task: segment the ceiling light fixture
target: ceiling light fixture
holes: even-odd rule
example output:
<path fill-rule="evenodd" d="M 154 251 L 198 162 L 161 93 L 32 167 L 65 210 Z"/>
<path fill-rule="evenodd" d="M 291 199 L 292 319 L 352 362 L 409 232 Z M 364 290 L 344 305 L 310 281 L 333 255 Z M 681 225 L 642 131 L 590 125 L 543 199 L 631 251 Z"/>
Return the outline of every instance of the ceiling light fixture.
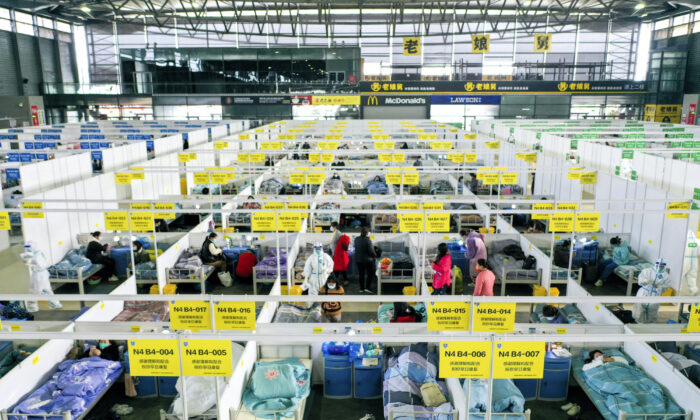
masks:
<path fill-rule="evenodd" d="M 80 10 L 85 13 L 89 13 L 91 12 L 91 8 L 87 6 L 82 6 L 81 5 Z"/>
<path fill-rule="evenodd" d="M 637 4 L 636 4 L 634 8 L 635 10 L 639 10 L 644 8 L 646 7 L 645 3 L 641 2 Z"/>

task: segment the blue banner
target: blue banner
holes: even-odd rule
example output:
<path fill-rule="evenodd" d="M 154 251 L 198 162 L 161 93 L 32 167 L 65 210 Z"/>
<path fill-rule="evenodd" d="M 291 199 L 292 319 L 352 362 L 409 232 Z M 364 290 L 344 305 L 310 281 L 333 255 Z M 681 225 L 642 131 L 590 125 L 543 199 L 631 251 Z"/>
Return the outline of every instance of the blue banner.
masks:
<path fill-rule="evenodd" d="M 101 148 L 109 148 L 110 144 L 109 142 L 101 142 L 99 143 L 100 147 Z"/>
<path fill-rule="evenodd" d="M 8 161 L 11 162 L 19 162 L 20 160 L 20 154 L 16 152 L 10 152 L 12 153 L 8 153 Z"/>
<path fill-rule="evenodd" d="M 90 143 L 88 142 L 81 142 L 80 144 L 80 148 L 83 149 L 90 149 Z"/>
<path fill-rule="evenodd" d="M 17 139 L 17 135 L 11 134 L 0 134 L 0 140 L 15 140 Z"/>
<path fill-rule="evenodd" d="M 102 160 L 103 159 L 102 152 L 100 151 L 92 151 L 91 153 L 92 159 Z"/>
<path fill-rule="evenodd" d="M 148 140 L 147 142 L 146 140 L 147 148 L 148 149 L 154 149 L 154 141 L 152 140 Z"/>
<path fill-rule="evenodd" d="M 48 160 L 48 154 L 46 153 L 37 153 L 36 156 L 37 159 L 46 160 Z"/>
<path fill-rule="evenodd" d="M 183 141 L 188 140 L 188 133 L 182 133 L 182 139 Z"/>
<path fill-rule="evenodd" d="M 161 129 L 160 132 L 163 133 L 177 133 L 180 131 L 177 129 Z"/>
<path fill-rule="evenodd" d="M 23 129 L 9 129 L 8 132 L 11 133 L 22 133 L 24 132 Z"/>
<path fill-rule="evenodd" d="M 62 130 L 60 129 L 41 129 L 41 133 L 62 133 Z"/>
<path fill-rule="evenodd" d="M 34 149 L 34 143 L 32 142 L 25 142 L 24 144 L 24 148 L 27 149 Z"/>
<path fill-rule="evenodd" d="M 35 142 L 34 145 L 34 149 L 36 150 L 40 150 L 44 148 L 45 146 L 46 145 L 42 142 Z"/>
<path fill-rule="evenodd" d="M 7 180 L 8 179 L 15 179 L 19 180 L 20 178 L 20 173 L 19 168 L 7 168 L 5 171 Z"/>
<path fill-rule="evenodd" d="M 91 142 L 90 144 L 90 148 L 93 149 L 99 149 L 100 147 L 100 143 L 98 142 Z"/>
<path fill-rule="evenodd" d="M 138 129 L 121 129 L 120 132 L 123 133 L 138 133 L 141 131 Z"/>
<path fill-rule="evenodd" d="M 52 148 L 50 149 L 56 148 L 56 143 L 54 142 L 44 142 L 45 149 L 46 148 Z"/>
<path fill-rule="evenodd" d="M 127 140 L 149 140 L 151 139 L 151 135 L 145 134 L 139 134 L 137 135 L 127 135 Z"/>
<path fill-rule="evenodd" d="M 23 162 L 31 162 L 35 156 L 33 153 L 20 153 L 20 161 Z"/>
<path fill-rule="evenodd" d="M 500 105 L 501 101 L 501 95 L 431 95 L 431 105 Z"/>

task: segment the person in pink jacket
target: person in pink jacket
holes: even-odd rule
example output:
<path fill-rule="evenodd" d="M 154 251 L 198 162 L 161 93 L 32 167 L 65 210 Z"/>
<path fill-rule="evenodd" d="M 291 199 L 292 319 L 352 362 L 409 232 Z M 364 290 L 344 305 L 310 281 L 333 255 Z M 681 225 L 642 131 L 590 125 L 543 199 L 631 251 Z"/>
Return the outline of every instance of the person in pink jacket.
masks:
<path fill-rule="evenodd" d="M 432 267 L 434 271 L 432 285 L 434 290 L 433 295 L 444 295 L 448 294 L 448 289 L 451 285 L 451 272 L 452 264 L 451 257 L 448 252 L 448 248 L 446 243 L 440 243 L 437 248 L 438 254 L 433 262 L 431 260 Z"/>
<path fill-rule="evenodd" d="M 475 279 L 478 274 L 476 270 L 476 265 L 478 260 L 482 259 L 487 260 L 487 251 L 485 243 L 485 235 L 478 232 L 471 232 L 467 238 L 467 245 L 466 258 L 470 261 L 469 268 L 471 281 L 475 281 Z"/>
<path fill-rule="evenodd" d="M 495 281 L 495 275 L 490 269 L 486 260 L 482 259 L 479 259 L 476 264 L 476 269 L 478 273 L 476 277 L 475 285 L 474 296 L 493 296 L 493 289 Z"/>

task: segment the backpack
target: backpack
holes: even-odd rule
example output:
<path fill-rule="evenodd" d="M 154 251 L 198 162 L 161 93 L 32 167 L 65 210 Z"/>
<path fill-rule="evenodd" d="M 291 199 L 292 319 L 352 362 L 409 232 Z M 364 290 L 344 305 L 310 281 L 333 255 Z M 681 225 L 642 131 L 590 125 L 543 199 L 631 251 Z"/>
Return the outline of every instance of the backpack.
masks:
<path fill-rule="evenodd" d="M 524 261 L 522 267 L 523 269 L 532 270 L 536 269 L 537 265 L 537 262 L 535 257 L 531 255 L 532 256 L 527 256 Z"/>

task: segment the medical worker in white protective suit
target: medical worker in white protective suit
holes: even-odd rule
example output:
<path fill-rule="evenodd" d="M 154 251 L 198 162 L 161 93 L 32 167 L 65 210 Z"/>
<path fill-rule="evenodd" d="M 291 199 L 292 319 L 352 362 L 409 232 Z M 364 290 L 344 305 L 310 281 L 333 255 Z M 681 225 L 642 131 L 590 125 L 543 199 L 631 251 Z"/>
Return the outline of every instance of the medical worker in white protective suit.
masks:
<path fill-rule="evenodd" d="M 661 259 L 655 263 L 654 267 L 646 268 L 641 271 L 638 277 L 638 283 L 640 287 L 637 293 L 637 297 L 653 297 L 660 296 L 665 289 L 669 287 L 670 278 L 668 274 L 665 270 L 667 264 Z M 638 323 L 654 323 L 657 321 L 660 303 L 635 303 L 633 311 L 633 316 Z"/>
<path fill-rule="evenodd" d="M 313 253 L 306 261 L 303 272 L 305 280 L 301 286 L 303 290 L 308 290 L 308 295 L 318 295 L 320 289 L 325 284 L 328 277 L 333 271 L 334 263 L 332 258 L 327 254 L 323 252 L 323 247 L 320 242 L 316 242 L 313 247 Z"/>
<path fill-rule="evenodd" d="M 30 274 L 30 288 L 29 293 L 34 294 L 40 294 L 53 295 L 49 278 L 50 278 L 48 270 L 49 264 L 44 252 L 28 243 L 24 247 L 24 251 L 20 256 L 29 268 Z M 39 307 L 37 301 L 26 301 L 26 307 L 29 312 L 39 312 Z M 57 300 L 49 300 L 49 307 L 52 309 L 58 309 L 62 308 L 62 304 Z"/>

